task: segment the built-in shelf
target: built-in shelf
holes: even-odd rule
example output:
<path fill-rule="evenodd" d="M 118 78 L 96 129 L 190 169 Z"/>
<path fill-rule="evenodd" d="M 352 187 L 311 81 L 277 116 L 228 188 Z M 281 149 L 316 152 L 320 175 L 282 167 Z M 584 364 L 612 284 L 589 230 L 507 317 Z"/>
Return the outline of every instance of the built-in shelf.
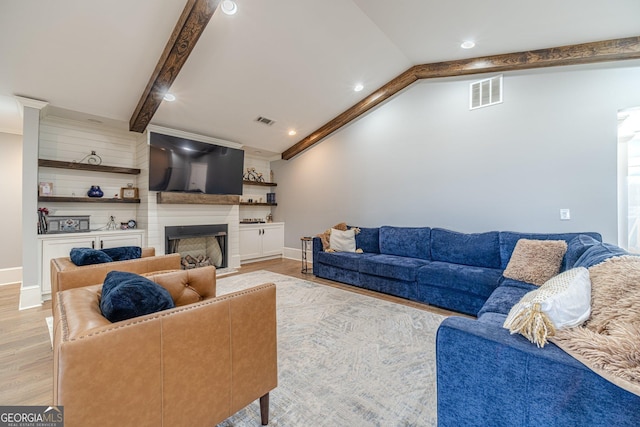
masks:
<path fill-rule="evenodd" d="M 87 197 L 65 196 L 39 196 L 38 199 L 39 202 L 61 202 L 66 203 L 70 202 L 77 203 L 140 203 L 140 198 L 134 199 L 108 198 Z"/>
<path fill-rule="evenodd" d="M 140 174 L 141 170 L 136 168 L 132 168 L 101 165 L 95 165 L 83 163 L 71 162 L 43 159 L 39 159 L 38 163 L 40 167 L 45 167 L 65 169 L 79 170 L 99 172 L 118 173 L 135 175 Z"/>
<path fill-rule="evenodd" d="M 277 183 L 267 182 L 259 182 L 255 181 L 243 180 L 243 184 L 246 185 L 265 186 L 272 187 L 277 186 Z"/>
<path fill-rule="evenodd" d="M 247 206 L 277 206 L 277 203 L 263 203 L 245 202 L 241 202 L 240 205 Z"/>

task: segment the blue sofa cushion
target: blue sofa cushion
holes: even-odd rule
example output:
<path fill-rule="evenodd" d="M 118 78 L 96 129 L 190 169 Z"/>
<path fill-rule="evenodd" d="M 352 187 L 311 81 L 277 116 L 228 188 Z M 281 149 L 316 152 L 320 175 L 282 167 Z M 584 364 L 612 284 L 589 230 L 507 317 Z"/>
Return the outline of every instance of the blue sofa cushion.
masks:
<path fill-rule="evenodd" d="M 618 256 L 629 255 L 629 253 L 623 249 L 617 246 L 611 244 L 598 242 L 599 243 L 592 246 L 585 251 L 575 263 L 574 267 L 583 267 L 588 268 L 604 261 L 607 259 Z"/>
<path fill-rule="evenodd" d="M 366 253 L 380 253 L 379 244 L 379 228 L 367 228 L 359 227 L 361 231 L 355 236 L 356 242 L 356 248 L 362 249 Z"/>
<path fill-rule="evenodd" d="M 130 272 L 112 271 L 106 275 L 103 285 L 100 303 L 100 308 L 103 316 L 111 322 L 116 322 L 156 312 L 175 307 L 174 302 L 170 294 L 165 288 L 146 278 Z"/>
<path fill-rule="evenodd" d="M 568 242 L 567 249 L 564 260 L 565 260 L 566 268 L 569 269 L 573 268 L 578 259 L 583 255 L 585 251 L 591 247 L 600 243 L 599 241 L 588 235 L 581 234 L 574 238 Z"/>
<path fill-rule="evenodd" d="M 393 255 L 426 260 L 430 260 L 430 248 L 431 228 L 427 227 L 400 227 L 384 226 L 379 229 L 380 251 L 381 254 Z"/>
<path fill-rule="evenodd" d="M 431 259 L 435 261 L 440 261 L 466 265 L 490 268 L 500 268 L 500 257 L 499 232 L 473 233 L 463 233 L 442 229 L 435 228 L 431 230 Z"/>
<path fill-rule="evenodd" d="M 358 271 L 360 259 L 372 256 L 372 254 L 362 253 L 364 254 L 345 252 L 337 252 L 333 253 L 329 252 L 318 252 L 314 261 L 315 262 L 341 268 L 347 270 Z"/>
<path fill-rule="evenodd" d="M 486 298 L 496 289 L 502 276 L 502 270 L 434 261 L 424 266 L 419 268 L 417 278 L 418 286 L 427 285 L 446 288 L 451 290 L 467 292 L 473 294 L 482 296 Z"/>
<path fill-rule="evenodd" d="M 418 268 L 426 265 L 429 261 L 413 258 L 382 254 L 378 254 L 360 259 L 359 268 L 360 273 L 361 273 L 411 282 L 416 280 Z"/>
<path fill-rule="evenodd" d="M 137 246 L 123 246 L 119 247 L 103 249 L 101 251 L 108 255 L 114 261 L 120 261 L 141 258 L 142 252 L 142 248 Z"/>
<path fill-rule="evenodd" d="M 499 235 L 500 246 L 501 268 L 505 269 L 509 261 L 517 242 L 521 239 L 544 240 L 564 240 L 568 242 L 579 235 L 587 235 L 601 242 L 602 238 L 600 234 L 592 232 L 578 233 L 556 233 L 552 234 L 540 233 L 525 233 L 502 231 Z M 563 259 L 563 263 L 561 267 L 561 271 L 567 270 L 566 259 Z"/>
<path fill-rule="evenodd" d="M 77 266 L 81 266 L 104 263 L 110 262 L 114 261 L 110 256 L 103 252 L 104 251 L 88 248 L 72 248 L 70 252 L 70 258 L 73 263 Z"/>
<path fill-rule="evenodd" d="M 523 296 L 532 290 L 539 289 L 537 285 L 528 284 L 524 282 L 519 282 L 519 286 L 500 285 L 491 295 L 480 310 L 477 315 L 479 317 L 486 313 L 495 313 L 507 315 L 513 306 L 520 301 Z"/>

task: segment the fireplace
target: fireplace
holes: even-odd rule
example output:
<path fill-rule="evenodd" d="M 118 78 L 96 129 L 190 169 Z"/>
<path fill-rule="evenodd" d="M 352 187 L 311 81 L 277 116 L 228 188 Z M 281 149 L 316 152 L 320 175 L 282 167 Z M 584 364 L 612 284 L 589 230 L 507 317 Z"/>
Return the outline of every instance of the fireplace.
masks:
<path fill-rule="evenodd" d="M 180 253 L 182 257 L 182 265 L 184 269 L 213 265 L 217 268 L 226 268 L 228 264 L 227 234 L 228 228 L 227 224 L 214 224 L 212 225 L 170 226 L 165 227 L 165 254 Z"/>

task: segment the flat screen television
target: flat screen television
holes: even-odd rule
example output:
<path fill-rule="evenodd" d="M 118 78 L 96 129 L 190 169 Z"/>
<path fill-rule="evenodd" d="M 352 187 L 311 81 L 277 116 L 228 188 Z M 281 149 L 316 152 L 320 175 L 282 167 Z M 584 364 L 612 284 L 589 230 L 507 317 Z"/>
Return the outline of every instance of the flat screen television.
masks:
<path fill-rule="evenodd" d="M 156 191 L 200 193 L 207 194 L 241 195 L 243 183 L 244 154 L 243 150 L 206 143 L 152 132 L 150 136 L 149 179 L 149 191 Z"/>

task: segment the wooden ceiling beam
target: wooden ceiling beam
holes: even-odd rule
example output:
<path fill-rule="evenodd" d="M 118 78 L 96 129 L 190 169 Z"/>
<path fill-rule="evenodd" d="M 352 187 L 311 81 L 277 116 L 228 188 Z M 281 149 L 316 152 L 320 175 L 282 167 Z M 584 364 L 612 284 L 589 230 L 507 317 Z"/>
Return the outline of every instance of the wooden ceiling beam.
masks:
<path fill-rule="evenodd" d="M 217 8 L 221 0 L 187 0 L 185 7 L 171 35 L 130 120 L 129 126 L 131 131 L 143 133 L 160 105 L 165 95 L 177 77 L 180 71 Z"/>
<path fill-rule="evenodd" d="M 612 61 L 640 59 L 640 36 L 625 38 L 514 53 L 435 63 L 414 66 L 377 90 L 283 152 L 282 159 L 288 160 L 314 145 L 334 132 L 420 79 L 438 78 L 497 72 L 502 72 L 549 67 L 585 64 Z"/>

